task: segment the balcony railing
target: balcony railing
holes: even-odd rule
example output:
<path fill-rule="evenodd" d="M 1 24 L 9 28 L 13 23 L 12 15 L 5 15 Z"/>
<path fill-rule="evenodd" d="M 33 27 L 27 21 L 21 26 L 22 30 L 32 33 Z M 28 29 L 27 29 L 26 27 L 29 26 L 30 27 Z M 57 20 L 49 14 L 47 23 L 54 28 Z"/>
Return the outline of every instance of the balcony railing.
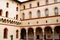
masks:
<path fill-rule="evenodd" d="M 0 15 L 0 23 L 5 24 L 17 25 L 20 25 L 22 23 L 18 20 L 16 20 L 11 18 L 1 17 Z"/>

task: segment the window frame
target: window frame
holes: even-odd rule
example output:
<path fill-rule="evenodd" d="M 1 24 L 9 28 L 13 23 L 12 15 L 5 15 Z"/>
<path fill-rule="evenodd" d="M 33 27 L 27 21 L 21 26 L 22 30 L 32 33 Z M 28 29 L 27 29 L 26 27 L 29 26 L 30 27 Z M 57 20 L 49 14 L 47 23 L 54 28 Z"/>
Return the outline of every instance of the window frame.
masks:
<path fill-rule="evenodd" d="M 4 30 L 4 39 L 7 39 L 8 37 L 8 29 L 6 27 Z"/>
<path fill-rule="evenodd" d="M 41 15 L 40 10 L 37 11 L 38 15 L 38 19 Z"/>
<path fill-rule="evenodd" d="M 55 15 L 58 15 L 58 8 L 56 7 L 55 6 L 54 11 Z"/>
<path fill-rule="evenodd" d="M 6 11 L 6 13 L 5 17 L 8 17 L 8 11 Z"/>
<path fill-rule="evenodd" d="M 30 10 L 29 15 L 30 20 L 32 17 L 32 12 Z"/>
<path fill-rule="evenodd" d="M 46 17 L 49 16 L 49 11 L 46 7 L 45 12 Z"/>

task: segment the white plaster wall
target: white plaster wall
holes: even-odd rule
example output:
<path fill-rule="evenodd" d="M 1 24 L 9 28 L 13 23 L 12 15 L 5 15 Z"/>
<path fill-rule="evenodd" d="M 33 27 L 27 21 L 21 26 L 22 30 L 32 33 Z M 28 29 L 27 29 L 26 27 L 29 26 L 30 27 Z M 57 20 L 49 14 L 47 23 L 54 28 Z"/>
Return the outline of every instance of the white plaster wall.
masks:
<path fill-rule="evenodd" d="M 5 25 L 0 25 L 0 40 L 11 40 L 11 37 L 9 36 L 13 35 L 13 40 L 19 40 L 20 39 L 20 27 L 9 26 Z M 4 28 L 7 28 L 8 30 L 8 38 L 6 39 L 4 39 Z M 19 35 L 18 33 L 19 37 L 17 39 L 16 36 L 16 30 L 18 30 L 19 31 Z"/>
<path fill-rule="evenodd" d="M 2 15 L 3 16 L 5 17 L 5 14 L 7 10 L 9 14 L 8 13 L 8 18 L 13 18 L 17 16 L 15 15 L 20 13 L 20 5 L 17 3 L 11 0 L 0 0 L 0 10 L 1 8 L 3 12 Z M 9 4 L 9 8 L 6 7 L 6 3 L 8 2 Z M 16 11 L 16 7 L 18 7 L 18 11 Z M 17 6 L 17 4 L 18 4 L 18 5 Z"/>

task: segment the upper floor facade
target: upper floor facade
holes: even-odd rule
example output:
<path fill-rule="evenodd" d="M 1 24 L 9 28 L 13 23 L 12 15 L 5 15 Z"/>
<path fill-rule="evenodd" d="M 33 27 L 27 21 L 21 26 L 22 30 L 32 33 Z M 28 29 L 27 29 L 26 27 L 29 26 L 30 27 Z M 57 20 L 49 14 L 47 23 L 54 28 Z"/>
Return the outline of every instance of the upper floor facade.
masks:
<path fill-rule="evenodd" d="M 8 1 L 4 0 L 0 0 L 1 1 L 0 4 L 3 4 L 1 5 L 0 6 L 0 16 L 2 21 L 3 19 L 2 23 L 3 22 L 5 21 L 3 20 L 7 21 L 7 24 L 9 20 L 9 23 L 16 24 L 19 24 L 19 26 L 23 26 L 32 25 L 39 25 L 37 24 L 38 22 L 40 26 L 40 24 L 51 24 L 52 21 L 55 21 L 52 23 L 56 22 L 60 22 L 59 19 L 60 21 L 59 17 L 60 19 L 60 5 L 59 7 L 60 3 L 60 0 L 37 0 L 25 2 L 21 3 L 21 4 L 12 0 L 6 0 Z M 49 23 L 47 23 L 48 20 Z M 12 15 L 12 13 L 13 13 L 13 14 Z M 51 20 L 52 19 L 54 20 Z M 42 20 L 43 20 L 43 21 L 42 22 Z M 49 22 L 49 20 L 50 20 L 50 21 Z M 13 22 L 14 23 L 12 23 L 12 22 Z M 40 22 L 41 23 L 39 23 L 39 22 Z"/>

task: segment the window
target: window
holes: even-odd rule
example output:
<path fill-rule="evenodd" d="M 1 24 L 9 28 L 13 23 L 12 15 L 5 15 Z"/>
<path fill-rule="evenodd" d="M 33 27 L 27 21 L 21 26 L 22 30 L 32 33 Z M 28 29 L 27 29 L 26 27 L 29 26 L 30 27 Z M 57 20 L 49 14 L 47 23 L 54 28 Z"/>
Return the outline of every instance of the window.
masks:
<path fill-rule="evenodd" d="M 6 11 L 6 17 L 8 17 L 8 11 Z"/>
<path fill-rule="evenodd" d="M 2 16 L 2 10 L 0 8 L 0 16 Z"/>
<path fill-rule="evenodd" d="M 40 17 L 40 10 L 38 10 L 38 17 Z"/>
<path fill-rule="evenodd" d="M 18 7 L 16 7 L 16 11 L 18 11 Z"/>
<path fill-rule="evenodd" d="M 25 14 L 23 12 L 23 20 L 25 18 Z"/>
<path fill-rule="evenodd" d="M 58 0 L 54 0 L 54 3 L 58 2 L 56 1 Z"/>
<path fill-rule="evenodd" d="M 58 15 L 58 8 L 56 6 L 54 10 L 55 15 Z"/>
<path fill-rule="evenodd" d="M 23 5 L 24 10 L 25 9 L 25 5 Z"/>
<path fill-rule="evenodd" d="M 6 27 L 4 30 L 4 38 L 7 38 L 8 36 L 8 29 Z"/>
<path fill-rule="evenodd" d="M 18 38 L 18 30 L 16 30 L 16 38 Z"/>
<path fill-rule="evenodd" d="M 37 4 L 39 8 L 39 1 Z"/>
<path fill-rule="evenodd" d="M 18 13 L 16 16 L 16 20 L 18 20 Z"/>
<path fill-rule="evenodd" d="M 32 18 L 32 14 L 33 13 L 29 12 L 29 18 Z"/>
<path fill-rule="evenodd" d="M 30 9 L 32 6 L 32 4 L 30 4 Z"/>
<path fill-rule="evenodd" d="M 45 11 L 46 16 L 48 16 L 49 12 L 47 8 Z"/>
<path fill-rule="evenodd" d="M 48 0 L 46 0 L 46 4 L 48 4 Z"/>
<path fill-rule="evenodd" d="M 6 5 L 7 9 L 9 7 L 9 3 L 7 1 Z"/>

